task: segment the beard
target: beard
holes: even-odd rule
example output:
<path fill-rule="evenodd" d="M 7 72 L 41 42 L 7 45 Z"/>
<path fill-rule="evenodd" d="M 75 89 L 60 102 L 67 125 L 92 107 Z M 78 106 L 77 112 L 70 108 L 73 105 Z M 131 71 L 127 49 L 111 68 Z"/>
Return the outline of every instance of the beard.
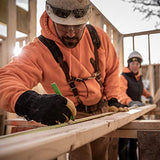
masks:
<path fill-rule="evenodd" d="M 80 39 L 77 37 L 73 37 L 71 38 L 67 36 L 68 37 L 62 36 L 62 39 L 61 39 L 64 45 L 68 48 L 72 48 L 77 47 L 75 46 L 79 43 Z"/>

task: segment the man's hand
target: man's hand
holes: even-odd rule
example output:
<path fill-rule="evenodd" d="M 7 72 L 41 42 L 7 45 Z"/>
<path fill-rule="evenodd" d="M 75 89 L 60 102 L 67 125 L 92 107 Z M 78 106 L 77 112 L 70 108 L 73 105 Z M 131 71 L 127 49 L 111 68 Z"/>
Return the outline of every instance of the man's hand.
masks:
<path fill-rule="evenodd" d="M 15 106 L 15 111 L 19 116 L 23 116 L 28 120 L 33 120 L 41 123 L 47 125 L 54 125 L 60 122 L 61 123 L 69 121 L 72 115 L 75 117 L 76 113 L 76 109 L 73 102 L 66 98 L 62 96 L 54 94 L 45 94 L 41 95 L 34 91 L 32 91 L 31 90 L 23 93 L 18 99 Z"/>
<path fill-rule="evenodd" d="M 124 105 L 121 104 L 121 102 L 120 104 L 116 98 L 111 98 L 108 102 L 109 108 L 109 112 L 125 112 L 129 111 L 127 107 Z"/>
<path fill-rule="evenodd" d="M 138 106 L 145 106 L 145 104 L 139 101 L 130 101 L 128 105 L 129 107 Z"/>

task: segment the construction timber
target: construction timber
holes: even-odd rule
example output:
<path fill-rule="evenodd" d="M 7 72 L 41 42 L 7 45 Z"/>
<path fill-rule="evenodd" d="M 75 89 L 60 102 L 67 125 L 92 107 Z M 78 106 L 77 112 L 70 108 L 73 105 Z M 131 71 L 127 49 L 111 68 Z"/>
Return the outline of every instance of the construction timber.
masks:
<path fill-rule="evenodd" d="M 117 131 L 124 126 L 129 123 L 133 121 L 139 117 L 151 111 L 157 107 L 154 103 L 153 105 L 149 105 L 132 109 L 127 112 L 123 112 L 115 113 L 107 115 L 102 114 L 102 116 L 100 117 L 91 116 L 90 119 L 85 120 L 81 119 L 74 121 L 76 122 L 65 123 L 62 125 L 46 126 L 31 130 L 3 136 L 0 137 L 0 159 L 7 160 L 21 160 L 19 159 L 28 160 L 46 160 L 55 158 L 60 156 L 75 149 L 96 139 L 100 137 L 110 133 L 114 131 Z"/>

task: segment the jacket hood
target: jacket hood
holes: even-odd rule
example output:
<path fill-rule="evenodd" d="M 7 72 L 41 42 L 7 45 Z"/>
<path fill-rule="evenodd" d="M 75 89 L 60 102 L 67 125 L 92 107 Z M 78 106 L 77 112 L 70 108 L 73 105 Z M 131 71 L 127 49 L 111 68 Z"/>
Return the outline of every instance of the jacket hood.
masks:
<path fill-rule="evenodd" d="M 122 73 L 132 73 L 130 69 L 128 67 L 124 67 L 126 68 L 123 68 Z M 135 75 L 135 77 L 138 81 L 139 80 L 141 75 L 140 76 L 140 72 L 139 71 L 137 75 Z"/>
<path fill-rule="evenodd" d="M 46 11 L 45 10 L 40 19 L 41 30 L 41 34 L 45 37 L 52 40 L 57 44 L 62 47 L 69 49 L 71 48 L 67 48 L 62 42 L 58 36 L 55 29 L 54 24 L 50 17 L 48 15 Z M 83 33 L 83 34 L 81 38 L 81 40 L 82 40 L 85 34 L 87 29 L 86 30 L 86 26 Z"/>
<path fill-rule="evenodd" d="M 59 38 L 55 30 L 53 21 L 51 20 L 46 12 L 46 10 L 42 15 L 40 19 L 41 30 L 41 34 L 45 37 L 49 39 L 53 40 L 57 43 L 60 43 L 61 45 L 63 44 Z"/>

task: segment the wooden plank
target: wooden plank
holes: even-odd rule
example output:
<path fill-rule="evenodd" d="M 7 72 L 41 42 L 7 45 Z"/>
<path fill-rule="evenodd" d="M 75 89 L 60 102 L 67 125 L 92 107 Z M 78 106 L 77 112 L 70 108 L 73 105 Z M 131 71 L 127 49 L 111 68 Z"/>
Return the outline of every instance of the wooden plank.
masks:
<path fill-rule="evenodd" d="M 11 61 L 13 54 L 14 49 L 16 40 L 16 0 L 8 0 L 7 7 L 7 36 L 6 43 L 7 43 L 6 47 L 7 59 L 7 63 Z M 16 117 L 16 114 L 10 113 L 8 111 L 7 116 L 8 119 L 15 117 Z M 11 129 L 11 128 L 8 127 L 7 129 L 7 133 L 10 133 Z"/>
<path fill-rule="evenodd" d="M 36 22 L 37 18 L 37 15 L 36 17 L 37 13 L 37 0 L 29 0 L 29 12 L 28 25 L 29 23 L 28 32 L 28 42 L 32 41 L 33 39 L 36 35 L 36 26 L 37 20 Z"/>
<path fill-rule="evenodd" d="M 132 36 L 133 48 L 134 51 L 135 49 L 135 40 L 134 36 Z"/>
<path fill-rule="evenodd" d="M 123 130 L 119 129 L 117 130 L 112 132 L 108 134 L 108 136 L 112 137 L 116 138 L 114 137 L 119 138 L 137 138 L 137 130 Z"/>
<path fill-rule="evenodd" d="M 95 23 L 96 21 L 96 26 L 102 29 L 103 29 L 104 21 L 103 17 L 105 17 L 101 15 L 103 14 L 97 13 L 95 16 L 96 20 Z"/>
<path fill-rule="evenodd" d="M 25 10 L 17 6 L 16 7 L 17 12 L 16 10 L 17 20 L 17 28 L 16 29 L 21 32 L 27 34 L 28 34 L 28 30 L 29 26 L 28 28 L 29 23 L 28 25 L 28 19 L 29 13 Z"/>
<path fill-rule="evenodd" d="M 28 130 L 35 128 L 47 126 L 40 123 L 38 123 L 34 121 L 28 121 L 24 119 L 18 119 L 20 118 L 16 119 L 18 118 L 15 119 L 9 119 L 5 121 L 6 126 L 9 127 L 9 126 L 11 127 L 12 125 L 12 132 L 10 133 L 14 133 Z M 63 127 L 65 126 L 74 124 L 83 122 L 98 118 L 103 117 L 107 115 L 111 115 L 115 113 L 113 112 L 108 112 L 106 113 L 100 114 L 87 117 L 75 120 L 76 121 L 71 121 L 67 123 L 63 123 L 58 125 L 53 126 L 52 129 L 54 128 L 58 128 Z M 15 126 L 17 127 L 14 127 Z"/>
<path fill-rule="evenodd" d="M 34 121 L 28 121 L 24 119 L 19 118 L 17 119 L 8 119 L 5 121 L 5 125 L 10 126 L 16 126 L 31 127 L 40 127 L 45 126 L 40 123 L 38 123 Z"/>
<path fill-rule="evenodd" d="M 18 6 L 16 6 L 16 13 L 15 11 L 17 18 L 17 28 L 15 28 L 19 31 L 27 34 L 28 32 L 28 13 L 27 11 L 23 9 Z M 1 0 L 0 5 L 0 22 L 2 23 L 7 24 L 7 0 Z"/>
<path fill-rule="evenodd" d="M 133 109 L 128 112 L 121 112 L 108 116 L 76 124 L 54 129 L 51 129 L 56 126 L 43 127 L 36 129 L 30 131 L 22 132 L 22 135 L 13 134 L 12 136 L 1 136 L 0 141 L 0 159 L 7 160 L 11 160 L 9 159 L 15 160 L 19 159 L 28 160 L 28 159 L 41 160 L 49 159 L 58 157 L 58 156 L 75 149 L 100 137 L 109 133 L 115 130 L 132 121 L 142 115 L 148 112 L 156 107 L 156 105 L 149 105 Z"/>
<path fill-rule="evenodd" d="M 113 132 L 112 132 L 108 135 L 112 137 L 127 138 L 137 138 L 137 131 L 144 130 L 160 130 L 160 120 L 135 120 L 126 125 Z"/>
<path fill-rule="evenodd" d="M 7 48 L 6 50 L 7 46 L 7 40 L 3 40 L 1 44 L 1 58 L 0 56 L 1 60 L 0 67 L 2 67 L 8 63 Z"/>
<path fill-rule="evenodd" d="M 127 34 L 123 34 L 123 38 L 124 37 L 136 36 L 143 35 L 147 34 L 145 35 L 149 34 L 153 34 L 160 33 L 160 29 L 154 29 L 156 30 L 152 30 L 140 32 L 131 33 Z"/>
<path fill-rule="evenodd" d="M 111 31 L 112 30 L 111 26 L 106 24 L 107 28 L 107 33 L 111 40 L 112 36 Z"/>
<path fill-rule="evenodd" d="M 130 123 L 122 127 L 121 126 L 121 130 L 127 130 L 125 129 L 132 130 L 160 130 L 160 120 L 135 120 Z"/>
<path fill-rule="evenodd" d="M 120 73 L 121 73 L 124 67 L 124 53 L 123 49 L 124 51 L 123 44 L 123 39 L 121 34 L 119 34 L 118 37 L 118 43 L 117 50 L 119 62 L 119 69 Z"/>
<path fill-rule="evenodd" d="M 7 0 L 1 0 L 0 3 L 0 22 L 5 23 L 3 24 L 7 24 Z"/>
<path fill-rule="evenodd" d="M 93 25 L 96 25 L 96 13 L 97 13 L 95 8 L 93 6 L 92 8 L 92 12 L 91 16 L 89 20 L 89 23 Z"/>
<path fill-rule="evenodd" d="M 155 104 L 156 103 L 160 100 L 160 88 L 159 88 L 156 93 L 153 100 Z"/>
<path fill-rule="evenodd" d="M 160 108 L 159 107 L 145 114 L 148 115 L 152 115 L 157 116 L 155 115 L 160 115 Z"/>
<path fill-rule="evenodd" d="M 113 44 L 115 48 L 117 54 L 118 53 L 117 48 L 118 50 L 117 46 L 118 48 L 118 32 L 117 31 L 113 29 Z"/>
<path fill-rule="evenodd" d="M 153 72 L 154 74 L 153 67 L 150 63 L 149 65 L 149 76 L 150 88 L 150 92 L 153 97 L 154 95 L 154 75 Z"/>
<path fill-rule="evenodd" d="M 8 14 L 7 19 L 7 48 L 8 62 L 10 61 L 12 56 L 13 56 L 13 51 L 15 46 L 16 38 L 16 0 L 8 0 L 8 1 L 7 5 L 8 3 L 7 10 L 8 13 L 7 16 Z"/>
<path fill-rule="evenodd" d="M 5 119 L 6 113 L 6 112 L 1 109 L 0 110 L 0 136 L 3 135 L 4 135 Z"/>

